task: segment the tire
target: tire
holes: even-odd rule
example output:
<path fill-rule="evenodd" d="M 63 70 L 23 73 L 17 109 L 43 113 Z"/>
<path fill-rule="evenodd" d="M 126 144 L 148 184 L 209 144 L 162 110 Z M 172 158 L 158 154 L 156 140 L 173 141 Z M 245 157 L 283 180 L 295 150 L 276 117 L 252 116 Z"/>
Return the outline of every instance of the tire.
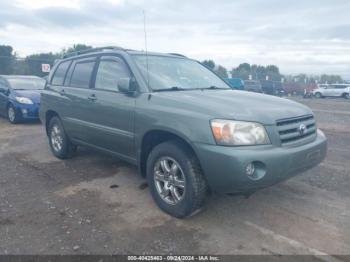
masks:
<path fill-rule="evenodd" d="M 344 93 L 343 96 L 344 99 L 350 99 L 350 94 L 348 93 Z"/>
<path fill-rule="evenodd" d="M 317 98 L 322 98 L 322 94 L 318 92 L 315 94 L 316 99 Z"/>
<path fill-rule="evenodd" d="M 147 161 L 147 178 L 152 197 L 160 209 L 168 214 L 177 218 L 184 218 L 194 214 L 201 209 L 206 199 L 208 191 L 207 183 L 204 178 L 198 161 L 195 155 L 180 142 L 176 141 L 170 141 L 159 144 L 155 147 L 150 154 Z M 165 170 L 170 170 L 167 175 Z M 160 192 L 164 192 L 163 197 Z M 168 162 L 167 166 L 164 161 Z M 177 169 L 173 167 L 176 165 Z M 156 171 L 158 174 L 156 177 Z"/>
<path fill-rule="evenodd" d="M 52 152 L 57 158 L 62 159 L 66 159 L 71 158 L 76 150 L 76 146 L 71 143 L 63 127 L 61 120 L 57 117 L 54 117 L 50 119 L 48 130 L 48 136 L 50 147 Z"/>
<path fill-rule="evenodd" d="M 16 110 L 12 104 L 10 104 L 7 109 L 7 117 L 8 119 L 11 124 L 16 124 L 18 123 L 20 119 L 20 115 L 18 111 Z"/>

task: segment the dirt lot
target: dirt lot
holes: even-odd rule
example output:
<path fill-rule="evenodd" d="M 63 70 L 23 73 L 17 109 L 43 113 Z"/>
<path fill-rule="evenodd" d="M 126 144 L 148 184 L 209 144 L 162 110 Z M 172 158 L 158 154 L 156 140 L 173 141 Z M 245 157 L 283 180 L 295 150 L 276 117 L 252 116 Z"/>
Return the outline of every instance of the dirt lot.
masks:
<path fill-rule="evenodd" d="M 0 118 L 0 254 L 163 254 L 171 252 L 177 254 L 310 254 L 314 255 L 333 254 L 350 254 L 350 134 L 350 101 L 332 99 L 312 100 L 298 100 L 314 109 L 318 121 L 318 125 L 326 134 L 329 140 L 329 149 L 327 158 L 321 165 L 301 175 L 281 184 L 259 191 L 247 199 L 240 196 L 213 195 L 204 212 L 185 220 L 177 220 L 161 212 L 154 204 L 144 180 L 138 176 L 135 168 L 125 163 L 103 155 L 80 148 L 73 159 L 66 161 L 57 160 L 51 155 L 43 129 L 40 124 L 27 124 L 11 125 L 4 119 Z"/>

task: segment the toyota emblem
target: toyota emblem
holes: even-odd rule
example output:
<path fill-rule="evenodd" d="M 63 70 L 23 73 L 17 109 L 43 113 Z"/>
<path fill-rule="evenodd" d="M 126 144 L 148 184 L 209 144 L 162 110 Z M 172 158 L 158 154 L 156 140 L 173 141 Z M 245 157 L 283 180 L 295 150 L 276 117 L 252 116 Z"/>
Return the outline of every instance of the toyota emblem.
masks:
<path fill-rule="evenodd" d="M 307 128 L 305 124 L 301 124 L 298 129 L 300 135 L 302 135 L 306 134 L 307 130 Z"/>

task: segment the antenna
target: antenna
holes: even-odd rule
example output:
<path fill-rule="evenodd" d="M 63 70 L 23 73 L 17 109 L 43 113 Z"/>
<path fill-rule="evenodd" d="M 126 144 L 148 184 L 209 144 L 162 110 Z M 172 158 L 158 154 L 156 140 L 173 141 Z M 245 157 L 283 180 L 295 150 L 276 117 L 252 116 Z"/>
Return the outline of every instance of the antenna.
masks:
<path fill-rule="evenodd" d="M 147 77 L 147 85 L 148 89 L 150 89 L 149 82 L 149 68 L 148 57 L 147 40 L 146 23 L 146 12 L 147 11 L 143 10 L 144 26 L 144 38 L 145 44 L 146 60 Z"/>

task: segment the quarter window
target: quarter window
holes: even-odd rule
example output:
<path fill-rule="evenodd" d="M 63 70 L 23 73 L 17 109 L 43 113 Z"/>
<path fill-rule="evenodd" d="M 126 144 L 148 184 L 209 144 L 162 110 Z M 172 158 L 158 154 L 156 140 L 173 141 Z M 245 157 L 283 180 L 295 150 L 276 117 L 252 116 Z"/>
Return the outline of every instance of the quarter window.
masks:
<path fill-rule="evenodd" d="M 65 61 L 67 62 L 62 62 L 58 67 L 55 72 L 52 81 L 52 85 L 63 85 L 64 79 L 68 68 L 71 62 L 72 61 Z"/>
<path fill-rule="evenodd" d="M 71 86 L 83 88 L 89 88 L 90 84 L 90 81 L 94 66 L 95 62 L 79 62 L 81 63 L 77 63 L 75 66 L 71 80 Z"/>
<path fill-rule="evenodd" d="M 130 74 L 128 69 L 125 64 L 121 59 L 117 59 L 109 60 L 101 60 L 99 66 L 96 77 L 95 88 L 98 89 L 109 90 L 114 91 L 118 91 L 118 80 L 121 78 L 130 78 Z"/>

